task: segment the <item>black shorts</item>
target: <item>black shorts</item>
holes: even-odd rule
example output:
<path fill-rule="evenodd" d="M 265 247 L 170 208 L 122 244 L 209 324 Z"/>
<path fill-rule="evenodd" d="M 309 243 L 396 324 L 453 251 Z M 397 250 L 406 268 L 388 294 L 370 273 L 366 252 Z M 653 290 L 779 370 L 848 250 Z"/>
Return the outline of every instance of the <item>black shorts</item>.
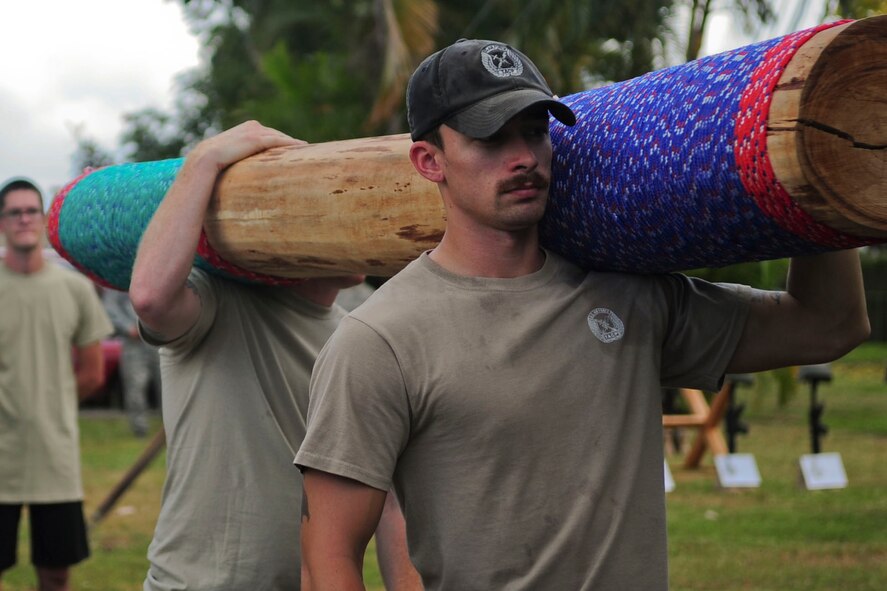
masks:
<path fill-rule="evenodd" d="M 31 560 L 34 566 L 56 568 L 67 567 L 82 561 L 89 556 L 87 536 L 81 501 L 72 502 L 28 505 L 28 510 L 30 522 Z M 17 562 L 17 549 L 18 527 L 23 505 L 7 504 L 0 504 L 0 572 L 10 568 Z"/>

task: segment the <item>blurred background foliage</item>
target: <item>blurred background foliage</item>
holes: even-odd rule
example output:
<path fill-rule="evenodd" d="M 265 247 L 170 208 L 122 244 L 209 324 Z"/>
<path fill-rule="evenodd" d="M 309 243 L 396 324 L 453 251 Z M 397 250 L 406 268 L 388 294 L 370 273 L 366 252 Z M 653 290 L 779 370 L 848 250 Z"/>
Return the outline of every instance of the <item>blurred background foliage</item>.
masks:
<path fill-rule="evenodd" d="M 182 156 L 201 139 L 251 118 L 312 143 L 406 132 L 404 93 L 408 76 L 424 57 L 461 37 L 488 38 L 509 42 L 533 57 L 557 95 L 565 95 L 630 78 L 697 58 L 710 16 L 717 11 L 730 10 L 736 24 L 748 33 L 774 24 L 776 0 L 324 0 L 166 0 L 179 3 L 202 48 L 201 66 L 179 77 L 176 102 L 169 113 L 150 108 L 127 114 L 119 147 L 101 147 L 82 127 L 73 130 L 79 147 L 74 156 L 76 170 L 128 161 L 151 161 Z M 887 249 L 870 248 L 863 251 L 874 339 L 887 340 Z M 782 289 L 787 261 L 767 261 L 690 272 L 710 280 L 741 283 L 764 289 Z M 836 17 L 859 18 L 887 12 L 887 0 L 809 0 L 822 6 L 822 21 Z"/>
<path fill-rule="evenodd" d="M 202 139 L 250 118 L 308 141 L 317 142 L 406 132 L 403 94 L 409 74 L 425 56 L 463 36 L 507 41 L 533 57 L 557 95 L 565 95 L 638 76 L 653 70 L 697 58 L 710 16 L 716 11 L 730 10 L 737 25 L 750 32 L 775 21 L 774 0 L 324 0 L 168 0 L 180 3 L 190 27 L 202 45 L 201 66 L 182 75 L 177 84 L 177 98 L 169 113 L 151 108 L 127 114 L 119 147 L 101 147 L 82 129 L 74 131 L 80 147 L 74 157 L 76 169 L 122 161 L 149 161 L 180 156 Z M 856 18 L 887 11 L 887 0 L 814 0 L 822 4 L 822 19 L 840 16 Z"/>

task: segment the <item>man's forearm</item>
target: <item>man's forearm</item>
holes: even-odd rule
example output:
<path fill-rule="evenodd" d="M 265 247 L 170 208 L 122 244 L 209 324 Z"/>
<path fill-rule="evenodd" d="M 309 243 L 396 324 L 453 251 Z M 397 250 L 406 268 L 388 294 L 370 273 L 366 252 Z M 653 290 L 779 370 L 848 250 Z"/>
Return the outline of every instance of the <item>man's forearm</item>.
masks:
<path fill-rule="evenodd" d="M 74 376 L 77 389 L 78 400 L 82 401 L 94 395 L 102 386 L 105 378 L 104 374 L 105 370 L 104 359 L 100 341 L 98 341 L 93 343 L 75 348 Z"/>
<path fill-rule="evenodd" d="M 351 560 L 343 560 L 327 559 L 313 569 L 303 562 L 301 586 L 302 591 L 367 591 L 362 579 L 362 564 L 357 565 Z"/>
<path fill-rule="evenodd" d="M 303 583 L 309 584 L 314 591 L 340 590 L 345 591 L 360 591 L 365 589 L 362 578 L 363 560 L 367 545 L 378 525 L 387 493 L 350 479 L 315 470 L 306 470 L 304 479 L 301 520 L 301 540 Z"/>
<path fill-rule="evenodd" d="M 103 384 L 103 377 L 98 375 L 98 377 L 91 373 L 85 372 L 77 372 L 75 376 L 76 382 L 78 400 L 81 402 L 91 397 L 97 393 Z"/>
<path fill-rule="evenodd" d="M 184 163 L 174 183 L 156 211 L 141 240 L 134 265 L 131 292 L 138 292 L 148 288 L 162 300 L 170 297 L 183 288 L 191 268 L 202 228 L 205 213 L 218 171 L 215 163 L 208 159 L 201 159 L 201 154 L 192 154 Z"/>
<path fill-rule="evenodd" d="M 829 362 L 842 356 L 866 339 L 870 332 L 858 253 L 852 250 L 792 258 L 785 292 L 769 292 L 753 290 L 749 304 L 749 312 L 741 338 L 726 369 L 730 373 L 754 372 L 786 366 Z"/>
<path fill-rule="evenodd" d="M 421 579 L 410 559 L 408 551 L 404 518 L 394 492 L 390 491 L 387 496 L 384 509 L 375 533 L 378 562 L 387 591 L 421 591 L 423 587 Z"/>
<path fill-rule="evenodd" d="M 842 339 L 846 339 L 849 348 L 868 337 L 870 328 L 867 312 L 863 280 L 858 250 L 845 250 L 804 257 L 796 257 L 791 260 L 787 282 L 787 293 L 804 307 L 811 311 L 827 331 Z"/>

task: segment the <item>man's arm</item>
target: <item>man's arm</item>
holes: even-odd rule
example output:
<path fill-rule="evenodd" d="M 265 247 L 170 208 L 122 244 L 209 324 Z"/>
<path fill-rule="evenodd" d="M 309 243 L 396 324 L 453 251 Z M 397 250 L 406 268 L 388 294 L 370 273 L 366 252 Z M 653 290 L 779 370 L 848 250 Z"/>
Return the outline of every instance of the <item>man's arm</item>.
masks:
<path fill-rule="evenodd" d="M 393 489 L 388 493 L 380 520 L 375 532 L 377 556 L 380 569 L 385 586 L 388 591 L 421 591 L 423 587 L 421 578 L 409 558 L 404 517 Z"/>
<path fill-rule="evenodd" d="M 791 259 L 786 292 L 755 291 L 745 329 L 727 369 L 728 373 L 754 372 L 792 365 L 802 365 L 829 362 L 845 354 L 869 337 L 870 330 L 858 253 L 853 249 Z"/>
<path fill-rule="evenodd" d="M 76 361 L 75 368 L 75 376 L 78 399 L 82 401 L 95 394 L 104 383 L 104 360 L 100 341 L 98 341 L 75 348 Z"/>
<path fill-rule="evenodd" d="M 254 121 L 249 121 L 202 142 L 190 152 L 179 171 L 175 181 L 158 207 L 141 240 L 134 265 L 129 293 L 136 312 L 145 327 L 159 337 L 170 340 L 180 336 L 196 322 L 200 311 L 199 297 L 186 284 L 197 248 L 207 208 L 218 176 L 228 166 L 251 155 L 270 148 L 303 143 L 273 129 L 265 127 Z"/>
<path fill-rule="evenodd" d="M 301 527 L 302 571 L 303 587 L 312 591 L 331 590 L 348 591 L 365 589 L 362 578 L 363 560 L 367 545 L 379 522 L 385 502 L 387 493 L 356 481 L 313 469 L 305 470 Z"/>

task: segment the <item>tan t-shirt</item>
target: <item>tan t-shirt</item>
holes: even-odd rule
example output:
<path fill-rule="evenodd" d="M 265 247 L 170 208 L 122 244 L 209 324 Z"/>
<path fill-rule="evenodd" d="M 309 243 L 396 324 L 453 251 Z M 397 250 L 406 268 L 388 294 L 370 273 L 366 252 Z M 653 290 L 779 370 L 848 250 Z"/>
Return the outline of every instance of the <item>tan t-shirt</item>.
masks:
<path fill-rule="evenodd" d="M 394 485 L 406 515 L 410 554 L 429 590 L 552 589 L 659 590 L 668 588 L 660 391 L 662 385 L 716 389 L 744 326 L 748 307 L 737 289 L 716 286 L 679 275 L 649 276 L 584 272 L 550 252 L 541 271 L 516 279 L 483 279 L 452 275 L 423 254 L 344 320 L 319 357 L 312 381 L 308 431 L 295 463 L 345 476 L 384 491 Z"/>
<path fill-rule="evenodd" d="M 167 440 L 167 473 L 161 509 L 148 555 L 151 564 L 143 588 L 150 591 L 181 589 L 288 590 L 300 588 L 299 532 L 302 480 L 291 461 L 304 435 L 310 373 L 316 356 L 344 313 L 339 307 L 327 308 L 295 296 L 284 288 L 246 286 L 195 271 L 190 276 L 201 297 L 201 314 L 195 326 L 180 338 L 161 347 L 162 411 Z"/>
<path fill-rule="evenodd" d="M 25 275 L 13 272 L 0 261 L 0 503 L 47 503 L 77 501 L 83 498 L 80 465 L 77 389 L 72 360 L 72 347 L 94 343 L 111 334 L 112 327 L 92 283 L 82 275 L 48 262 L 37 273 Z"/>

